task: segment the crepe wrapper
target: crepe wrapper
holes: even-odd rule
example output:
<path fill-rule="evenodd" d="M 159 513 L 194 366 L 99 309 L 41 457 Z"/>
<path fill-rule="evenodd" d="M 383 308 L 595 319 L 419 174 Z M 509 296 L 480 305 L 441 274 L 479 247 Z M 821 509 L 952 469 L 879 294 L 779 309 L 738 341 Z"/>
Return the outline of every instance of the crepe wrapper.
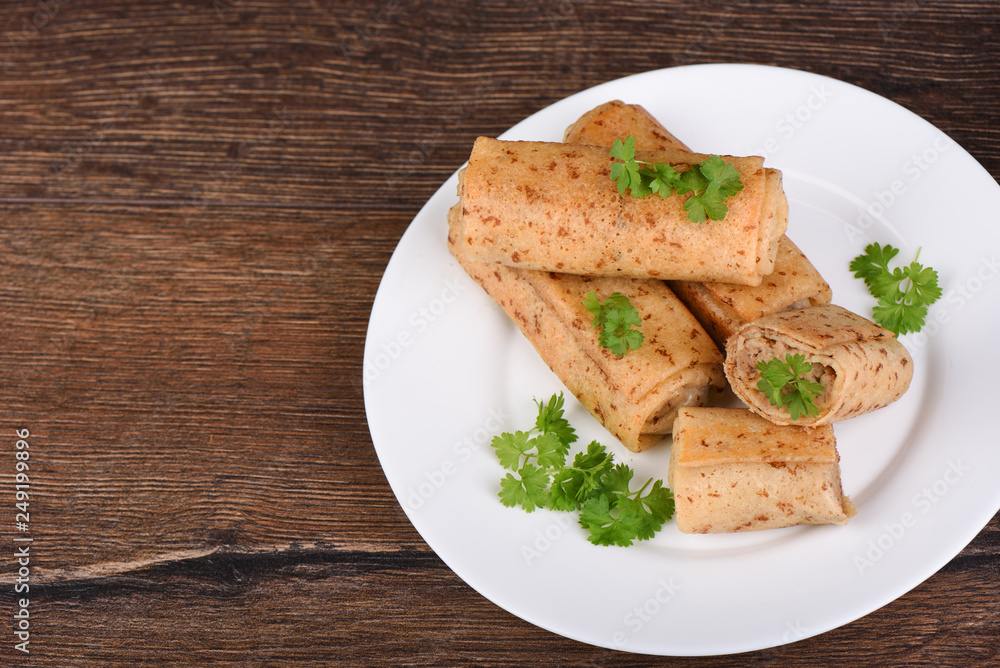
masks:
<path fill-rule="evenodd" d="M 773 272 L 764 278 L 759 286 L 745 286 L 714 282 L 670 281 L 669 285 L 706 329 L 720 348 L 724 349 L 729 338 L 741 325 L 772 313 L 830 303 L 832 296 L 831 288 L 803 253 L 787 236 L 783 236 L 779 244 Z"/>
<path fill-rule="evenodd" d="M 757 287 L 718 282 L 669 281 L 670 288 L 688 307 L 722 349 L 735 330 L 745 323 L 774 312 L 830 303 L 832 296 L 831 288 L 800 249 L 786 236 L 781 236 L 773 269 Z M 610 147 L 616 139 L 623 139 L 629 135 L 636 137 L 636 147 L 641 150 L 690 149 L 675 137 L 641 106 L 611 101 L 588 112 L 566 130 L 563 141 L 572 144 L 587 144 Z"/>
<path fill-rule="evenodd" d="M 476 262 L 465 255 L 459 232 L 461 213 L 458 204 L 449 211 L 449 249 L 469 275 L 502 307 L 552 370 L 586 409 L 631 451 L 638 452 L 653 446 L 671 431 L 677 409 L 683 405 L 703 405 L 718 398 L 725 386 L 721 354 L 706 332 L 662 281 L 624 278 L 596 278 L 512 268 L 501 264 Z M 642 346 L 619 359 L 598 344 L 598 331 L 592 325 L 593 316 L 582 305 L 586 293 L 593 290 L 601 301 L 617 291 L 628 297 L 643 319 L 641 329 L 645 338 Z"/>
<path fill-rule="evenodd" d="M 762 158 L 724 156 L 740 173 L 744 188 L 726 200 L 728 212 L 722 221 L 691 222 L 683 208 L 686 196 L 636 198 L 620 194 L 608 175 L 612 159 L 604 147 L 538 142 L 512 142 L 480 137 L 475 143 L 461 184 L 462 234 L 466 252 L 473 261 L 500 263 L 521 268 L 587 275 L 730 282 L 756 286 L 773 271 L 778 242 L 787 224 L 787 201 L 780 185 L 781 173 L 764 171 Z M 669 164 L 682 171 L 710 156 L 676 151 L 637 151 L 636 160 Z"/>
<path fill-rule="evenodd" d="M 857 416 L 884 407 L 900 398 L 908 388 L 913 372 L 912 359 L 904 346 L 886 329 L 837 305 L 824 305 L 768 315 L 743 326 L 729 339 L 725 367 L 726 375 L 735 394 L 754 412 L 778 424 L 809 426 L 828 424 Z M 761 361 L 768 362 L 776 357 L 785 360 L 787 354 L 801 354 L 812 364 L 826 390 L 813 401 L 820 413 L 817 417 L 803 415 L 793 421 L 785 406 L 772 406 L 767 398 L 756 386 L 761 376 L 755 365 Z"/>
<path fill-rule="evenodd" d="M 763 530 L 805 524 L 845 524 L 855 513 L 854 505 L 842 492 L 838 455 L 832 426 L 808 428 L 776 425 L 743 408 L 682 408 L 676 418 L 667 482 L 674 494 L 676 526 L 683 533 L 721 533 Z"/>
<path fill-rule="evenodd" d="M 564 143 L 610 147 L 617 138 L 624 140 L 629 134 L 636 138 L 636 147 L 641 150 L 658 150 L 671 149 L 692 152 L 690 148 L 674 136 L 645 109 L 639 105 L 625 104 L 617 99 L 603 104 L 587 112 L 564 132 Z"/>

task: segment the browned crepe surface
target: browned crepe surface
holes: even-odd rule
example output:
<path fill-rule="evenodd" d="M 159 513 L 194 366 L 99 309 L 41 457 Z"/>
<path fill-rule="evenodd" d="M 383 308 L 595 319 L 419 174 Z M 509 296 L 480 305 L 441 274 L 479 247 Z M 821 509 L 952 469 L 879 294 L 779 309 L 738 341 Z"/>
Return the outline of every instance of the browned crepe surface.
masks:
<path fill-rule="evenodd" d="M 610 160 L 606 148 L 538 142 L 508 142 L 480 137 L 475 144 L 461 185 L 462 235 L 470 259 L 525 268 L 576 274 L 688 280 L 707 280 L 756 285 L 773 270 L 774 255 L 787 222 L 787 201 L 773 183 L 781 174 L 765 174 L 760 157 L 724 157 L 740 171 L 744 189 L 727 200 L 728 212 L 724 220 L 692 223 L 683 209 L 685 198 L 652 196 L 640 199 L 621 195 L 609 176 Z M 668 163 L 683 170 L 709 156 L 675 151 L 637 152 L 637 160 Z"/>
<path fill-rule="evenodd" d="M 642 150 L 653 150 L 674 149 L 682 151 L 691 152 L 690 148 L 674 136 L 645 109 L 639 105 L 632 105 L 614 99 L 587 112 L 565 131 L 563 141 L 567 144 L 578 144 L 610 147 L 617 138 L 625 139 L 629 134 L 636 138 L 636 147 Z"/>
<path fill-rule="evenodd" d="M 468 258 L 458 233 L 461 215 L 457 204 L 449 213 L 449 248 L 461 265 L 509 315 L 551 369 L 590 412 L 631 451 L 639 452 L 656 444 L 671 431 L 677 408 L 682 405 L 703 405 L 718 397 L 726 383 L 721 369 L 722 355 L 706 332 L 662 281 L 624 278 L 596 278 L 511 268 L 501 264 L 476 262 Z M 617 291 L 627 296 L 642 316 L 643 345 L 619 359 L 598 344 L 598 333 L 592 326 L 592 317 L 583 306 L 583 298 L 591 290 L 602 300 Z"/>
<path fill-rule="evenodd" d="M 745 286 L 713 282 L 671 281 L 670 287 L 706 328 L 720 347 L 724 349 L 728 338 L 743 324 L 775 312 L 830 303 L 832 292 L 828 284 L 797 246 L 786 235 L 779 243 L 774 272 L 765 277 L 759 286 Z"/>
<path fill-rule="evenodd" d="M 679 412 L 675 425 L 668 481 L 674 495 L 677 526 L 684 533 L 719 533 L 762 530 L 804 524 L 845 524 L 855 511 L 852 503 L 842 493 L 838 456 L 833 430 L 830 426 L 811 429 L 776 425 L 744 409 L 724 408 L 683 408 Z"/>
<path fill-rule="evenodd" d="M 827 424 L 857 416 L 888 405 L 902 396 L 908 388 L 913 372 L 912 359 L 904 346 L 887 330 L 870 321 L 839 306 L 830 304 L 767 315 L 740 328 L 729 340 L 727 347 L 726 375 L 735 393 L 751 410 L 776 423 L 806 426 Z M 819 410 L 819 417 L 802 416 L 793 422 L 785 407 L 771 406 L 766 396 L 756 388 L 761 375 L 755 366 L 760 361 L 768 362 L 776 357 L 784 360 L 788 354 L 799 354 L 823 372 L 821 381 L 827 390 L 813 402 Z"/>
<path fill-rule="evenodd" d="M 832 297 L 830 287 L 807 258 L 787 236 L 783 236 L 778 246 L 773 270 L 757 287 L 718 282 L 670 281 L 670 287 L 698 319 L 721 348 L 725 348 L 726 341 L 740 325 L 768 314 L 796 307 L 814 306 L 829 303 Z M 612 101 L 589 111 L 566 130 L 564 142 L 610 147 L 616 139 L 635 136 L 637 149 L 646 150 L 677 149 L 690 150 L 641 106 Z"/>

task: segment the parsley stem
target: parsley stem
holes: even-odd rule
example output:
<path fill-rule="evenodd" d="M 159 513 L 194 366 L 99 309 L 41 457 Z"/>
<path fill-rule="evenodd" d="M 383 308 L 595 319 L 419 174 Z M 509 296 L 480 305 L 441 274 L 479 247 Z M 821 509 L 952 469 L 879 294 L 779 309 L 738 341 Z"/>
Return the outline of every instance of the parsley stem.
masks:
<path fill-rule="evenodd" d="M 915 302 L 916 297 L 907 297 L 914 285 L 913 277 L 907 267 L 906 277 L 900 285 L 900 290 L 903 295 L 902 304 L 913 305 Z M 919 259 L 919 257 L 922 247 L 918 247 L 913 262 L 916 263 Z"/>
<path fill-rule="evenodd" d="M 645 490 L 648 485 L 652 482 L 652 477 L 646 481 L 646 482 L 639 490 L 630 496 L 633 498 L 637 498 L 641 496 L 643 491 Z"/>

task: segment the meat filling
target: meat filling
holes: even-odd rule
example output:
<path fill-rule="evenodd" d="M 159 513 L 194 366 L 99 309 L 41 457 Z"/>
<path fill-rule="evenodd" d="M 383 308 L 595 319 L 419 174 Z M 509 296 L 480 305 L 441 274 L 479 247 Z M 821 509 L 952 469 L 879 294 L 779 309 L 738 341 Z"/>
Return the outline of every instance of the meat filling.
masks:
<path fill-rule="evenodd" d="M 821 415 L 831 404 L 832 389 L 836 378 L 836 371 L 826 363 L 828 357 L 809 354 L 780 342 L 762 338 L 758 338 L 748 342 L 744 349 L 744 356 L 739 360 L 738 373 L 747 385 L 755 386 L 760 379 L 760 373 L 756 366 L 761 361 L 768 362 L 776 358 L 784 360 L 787 354 L 799 354 L 805 356 L 805 360 L 811 364 L 812 369 L 802 377 L 809 381 L 820 383 L 824 388 L 822 394 L 813 400 L 814 405 L 818 408 Z"/>
<path fill-rule="evenodd" d="M 656 413 L 647 420 L 641 431 L 645 434 L 667 434 L 671 433 L 674 421 L 680 408 L 686 406 L 702 406 L 708 403 L 710 387 L 706 385 L 694 387 L 687 387 L 680 391 Z"/>
<path fill-rule="evenodd" d="M 811 299 L 805 298 L 792 303 L 783 309 L 783 311 L 789 311 L 796 310 L 809 307 L 813 305 Z"/>

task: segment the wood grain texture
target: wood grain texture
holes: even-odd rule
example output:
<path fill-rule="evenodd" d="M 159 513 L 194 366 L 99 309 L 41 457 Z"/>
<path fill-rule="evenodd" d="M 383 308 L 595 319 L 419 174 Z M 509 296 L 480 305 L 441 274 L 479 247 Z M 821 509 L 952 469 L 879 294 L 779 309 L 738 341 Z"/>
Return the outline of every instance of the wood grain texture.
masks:
<path fill-rule="evenodd" d="M 1000 664 L 1000 517 L 995 519 L 946 568 L 900 599 L 844 627 L 790 645 L 735 657 L 665 659 L 610 652 L 565 639 L 521 621 L 479 596 L 442 564 L 411 526 L 381 473 L 365 420 L 361 361 L 369 313 L 383 271 L 398 240 L 422 204 L 466 158 L 475 136 L 498 134 L 532 113 L 579 90 L 635 72 L 699 62 L 750 62 L 792 67 L 835 77 L 891 98 L 944 130 L 997 177 L 1000 169 L 1000 6 L 993 2 L 893 1 L 640 3 L 633 0 L 451 3 L 438 0 L 295 1 L 236 0 L 156 1 L 16 0 L 0 4 L 0 132 L 0 439 L 21 427 L 32 433 L 32 655 L 15 653 L 11 634 L 0 634 L 0 664 L 41 666 L 190 665 L 304 665 L 829 666 L 979 666 Z M 16 563 L 0 558 L 0 617 L 13 613 Z M 11 493 L 11 468 L 0 460 L 0 502 Z M 0 542 L 11 546 L 13 509 L 0 524 Z"/>
<path fill-rule="evenodd" d="M 400 514 L 384 497 L 381 506 L 365 507 L 373 489 L 347 483 L 350 469 L 360 467 L 377 479 L 360 398 L 360 374 L 344 362 L 361 356 L 367 306 L 374 293 L 381 265 L 366 251 L 364 229 L 351 241 L 330 239 L 333 228 L 344 234 L 364 223 L 332 211 L 313 218 L 294 211 L 191 213 L 183 208 L 29 207 L 11 207 L 2 241 L 10 256 L 0 281 L 4 304 L 0 327 L 17 333 L 0 354 L 8 382 L 21 391 L 5 403 L 9 422 L 31 430 L 38 480 L 39 577 L 67 578 L 102 562 L 141 563 L 159 554 L 224 545 L 258 546 L 299 542 L 341 544 L 349 525 L 333 530 L 328 522 L 348 498 L 375 522 L 382 513 Z M 346 284 L 357 291 L 355 298 L 330 294 Z M 44 217 L 52 222 L 33 231 L 30 218 Z M 354 527 L 353 540 L 364 542 L 365 529 Z M 65 536 L 66 525 L 81 531 Z"/>

